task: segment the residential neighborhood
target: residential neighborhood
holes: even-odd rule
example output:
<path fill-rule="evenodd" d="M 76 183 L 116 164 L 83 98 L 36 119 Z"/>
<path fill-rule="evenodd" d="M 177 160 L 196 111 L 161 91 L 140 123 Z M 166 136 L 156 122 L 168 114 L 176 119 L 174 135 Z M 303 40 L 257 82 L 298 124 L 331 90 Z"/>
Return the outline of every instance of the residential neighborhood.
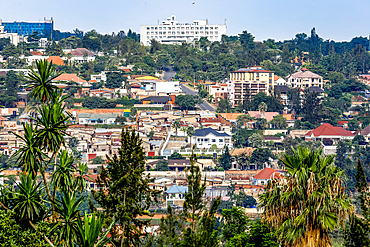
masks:
<path fill-rule="evenodd" d="M 281 41 L 272 39 L 259 40 L 246 30 L 230 35 L 226 19 L 220 24 L 212 23 L 207 19 L 197 19 L 189 23 L 181 23 L 174 14 L 161 21 L 137 24 L 140 32 L 130 30 L 105 35 L 96 30 L 65 32 L 55 29 L 53 18 L 36 21 L 0 21 L 0 187 L 0 243 L 9 234 L 24 236 L 28 245 L 21 243 L 10 246 L 253 246 L 368 246 L 370 230 L 368 206 L 370 167 L 370 38 L 357 36 L 347 41 L 323 40 L 312 27 L 310 34 L 300 33 Z M 96 227 L 95 241 L 85 240 L 91 225 Z M 364 226 L 361 230 L 361 244 L 357 244 L 358 225 Z M 12 234 L 7 225 L 18 231 Z"/>

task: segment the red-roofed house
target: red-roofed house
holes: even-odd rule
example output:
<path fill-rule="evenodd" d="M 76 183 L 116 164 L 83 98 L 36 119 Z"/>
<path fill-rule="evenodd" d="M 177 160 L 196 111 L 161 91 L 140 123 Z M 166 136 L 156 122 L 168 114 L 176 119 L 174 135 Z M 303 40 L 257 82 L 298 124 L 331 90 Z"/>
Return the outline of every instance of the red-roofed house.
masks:
<path fill-rule="evenodd" d="M 88 50 L 89 49 L 83 48 L 78 48 L 71 51 L 72 56 L 71 61 L 72 62 L 77 62 L 82 63 L 86 61 L 88 62 L 90 61 L 94 61 L 95 59 L 95 54 Z"/>
<path fill-rule="evenodd" d="M 253 177 L 252 181 L 253 185 L 265 185 L 272 179 L 282 179 L 283 177 L 283 175 L 277 171 L 271 168 L 266 168 Z"/>
<path fill-rule="evenodd" d="M 352 132 L 348 131 L 341 127 L 335 127 L 328 123 L 324 123 L 315 129 L 306 133 L 305 136 L 305 140 L 318 141 L 324 141 L 325 139 L 329 139 L 333 141 L 333 142 L 337 142 L 344 139 L 348 139 L 352 140 L 355 136 Z"/>
<path fill-rule="evenodd" d="M 39 51 L 32 51 L 30 54 L 33 56 L 39 55 L 37 56 L 43 56 L 44 54 Z"/>
<path fill-rule="evenodd" d="M 348 128 L 348 121 L 338 121 L 338 126 L 340 126 L 346 129 Z M 363 123 L 359 122 L 359 127 L 362 128 L 362 124 Z"/>
<path fill-rule="evenodd" d="M 70 74 L 64 73 L 60 75 L 53 80 L 54 82 L 59 81 L 72 81 L 78 83 L 76 84 L 81 84 L 86 83 L 86 81 L 78 77 L 77 74 Z"/>
<path fill-rule="evenodd" d="M 60 65 L 60 66 L 64 65 L 64 62 L 62 58 L 58 56 L 49 56 L 51 57 L 47 58 L 47 61 L 51 62 L 56 65 Z"/>

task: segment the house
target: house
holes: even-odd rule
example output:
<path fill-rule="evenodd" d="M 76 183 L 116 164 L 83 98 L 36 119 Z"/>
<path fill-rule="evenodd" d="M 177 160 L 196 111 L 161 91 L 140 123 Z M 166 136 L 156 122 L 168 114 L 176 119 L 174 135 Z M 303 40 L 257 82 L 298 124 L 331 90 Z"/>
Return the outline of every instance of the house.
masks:
<path fill-rule="evenodd" d="M 348 131 L 341 127 L 335 127 L 328 123 L 324 123 L 315 129 L 306 133 L 305 136 L 305 140 L 317 141 L 321 141 L 326 142 L 324 141 L 329 141 L 328 143 L 332 142 L 332 144 L 333 144 L 341 140 L 343 140 L 347 139 L 352 140 L 355 136 L 352 132 Z"/>
<path fill-rule="evenodd" d="M 113 90 L 103 89 L 96 89 L 94 90 L 90 90 L 89 95 L 91 97 L 95 96 L 96 97 L 102 97 L 108 99 L 113 99 L 114 97 L 114 92 Z"/>
<path fill-rule="evenodd" d="M 286 77 L 287 83 L 290 87 L 294 88 L 298 88 L 302 90 L 306 90 L 305 89 L 313 86 L 318 87 L 322 89 L 324 85 L 323 77 L 316 74 L 312 72 L 305 68 L 302 69 L 302 70 L 293 74 L 289 75 Z"/>
<path fill-rule="evenodd" d="M 78 84 L 83 85 L 81 84 L 86 83 L 88 82 L 84 80 L 77 76 L 77 74 L 72 74 L 74 73 L 70 74 L 65 73 L 61 74 L 57 77 L 52 80 L 54 82 L 60 81 L 64 81 L 68 82 L 72 81 Z"/>
<path fill-rule="evenodd" d="M 169 188 L 169 189 L 165 191 L 166 201 L 166 207 L 169 205 L 177 205 L 182 206 L 185 200 L 185 193 L 188 192 L 188 186 L 182 186 L 174 185 Z"/>
<path fill-rule="evenodd" d="M 288 95 L 287 95 L 289 91 L 289 87 L 286 85 L 275 85 L 274 89 L 275 91 L 275 93 L 279 93 L 280 94 L 281 102 L 282 103 L 285 105 L 287 105 L 288 101 Z"/>
<path fill-rule="evenodd" d="M 141 99 L 142 104 L 172 104 L 174 103 L 174 99 L 173 99 L 169 96 L 151 96 Z"/>
<path fill-rule="evenodd" d="M 78 116 L 78 120 L 79 124 L 83 125 L 84 124 L 115 124 L 115 119 L 117 118 L 118 114 L 113 113 L 107 114 L 99 114 L 83 113 L 79 113 Z"/>
<path fill-rule="evenodd" d="M 88 50 L 89 49 L 83 48 L 78 48 L 71 51 L 72 56 L 71 61 L 72 62 L 76 62 L 80 63 L 94 61 L 95 59 L 95 54 Z"/>
<path fill-rule="evenodd" d="M 361 135 L 365 138 L 366 142 L 369 142 L 370 140 L 370 125 L 366 127 L 360 131 L 360 135 Z"/>
<path fill-rule="evenodd" d="M 272 179 L 282 179 L 283 177 L 283 175 L 277 171 L 271 168 L 266 168 L 264 169 L 252 178 L 252 181 L 253 185 L 265 185 Z"/>
<path fill-rule="evenodd" d="M 65 65 L 63 59 L 61 57 L 57 56 L 49 56 L 51 57 L 47 58 L 47 62 L 48 60 L 51 64 L 51 62 L 56 65 L 61 65 L 59 66 Z"/>
<path fill-rule="evenodd" d="M 275 75 L 274 76 L 274 82 L 275 86 L 278 85 L 286 85 L 286 83 L 285 79 L 282 78 L 282 77 Z"/>
<path fill-rule="evenodd" d="M 197 148 L 208 148 L 208 149 L 212 147 L 212 145 L 216 145 L 218 149 L 222 149 L 226 144 L 230 149 L 232 146 L 231 137 L 230 135 L 225 133 L 221 133 L 211 128 L 206 128 L 202 129 L 197 129 L 192 137 L 188 137 L 188 142 L 195 144 Z"/>

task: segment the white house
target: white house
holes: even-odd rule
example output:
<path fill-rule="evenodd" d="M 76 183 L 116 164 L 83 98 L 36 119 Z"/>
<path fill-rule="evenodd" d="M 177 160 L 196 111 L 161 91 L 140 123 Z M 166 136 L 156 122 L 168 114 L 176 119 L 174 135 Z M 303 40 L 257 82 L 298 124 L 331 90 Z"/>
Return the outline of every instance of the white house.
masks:
<path fill-rule="evenodd" d="M 192 137 L 188 137 L 188 141 L 196 145 L 197 148 L 211 148 L 211 146 L 215 144 L 217 148 L 222 149 L 226 145 L 230 148 L 232 147 L 231 136 L 228 134 L 219 132 L 211 128 L 206 128 L 202 129 L 197 129 Z"/>
<path fill-rule="evenodd" d="M 185 193 L 188 192 L 188 186 L 182 186 L 174 185 L 171 187 L 166 191 L 165 190 L 166 202 L 166 207 L 169 205 L 177 205 L 182 206 L 185 200 Z"/>
<path fill-rule="evenodd" d="M 118 114 L 96 114 L 84 113 L 80 113 L 78 116 L 78 120 L 79 124 L 83 125 L 84 124 L 93 124 L 91 125 L 98 124 L 115 124 L 115 119 L 117 118 Z"/>

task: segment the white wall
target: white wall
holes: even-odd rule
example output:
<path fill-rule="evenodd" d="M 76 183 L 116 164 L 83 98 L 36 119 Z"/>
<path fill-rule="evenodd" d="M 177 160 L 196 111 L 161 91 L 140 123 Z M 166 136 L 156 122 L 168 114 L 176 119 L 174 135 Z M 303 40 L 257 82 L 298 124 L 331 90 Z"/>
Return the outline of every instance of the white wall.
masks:
<path fill-rule="evenodd" d="M 212 145 L 215 144 L 217 145 L 217 148 L 221 149 L 226 145 L 230 148 L 232 147 L 231 136 L 227 137 L 222 137 L 216 136 L 212 134 L 208 134 L 207 136 L 201 137 L 193 136 L 191 139 L 191 143 L 192 145 L 195 144 L 197 148 L 211 148 Z M 190 144 L 190 139 L 188 136 L 189 139 L 188 140 Z M 227 141 L 228 139 L 228 143 Z"/>
<path fill-rule="evenodd" d="M 171 81 L 167 82 L 156 82 L 156 94 L 161 93 L 179 93 L 180 88 L 179 83 L 179 81 Z"/>

